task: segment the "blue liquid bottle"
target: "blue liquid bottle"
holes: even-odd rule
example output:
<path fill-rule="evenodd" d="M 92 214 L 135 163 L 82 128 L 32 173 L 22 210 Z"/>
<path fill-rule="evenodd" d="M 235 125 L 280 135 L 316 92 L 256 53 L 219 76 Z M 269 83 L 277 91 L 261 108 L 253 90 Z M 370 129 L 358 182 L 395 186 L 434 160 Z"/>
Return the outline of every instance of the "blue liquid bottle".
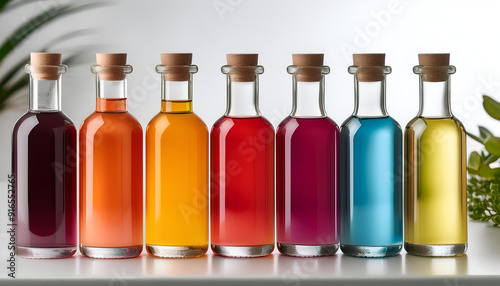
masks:
<path fill-rule="evenodd" d="M 402 152 L 402 131 L 397 122 L 388 115 L 385 104 L 385 75 L 391 73 L 391 68 L 385 65 L 385 54 L 353 54 L 354 66 L 349 67 L 349 73 L 354 75 L 355 85 L 355 111 L 342 125 L 340 139 L 341 169 L 341 199 L 340 203 L 341 219 L 341 249 L 344 254 L 360 257 L 383 257 L 397 255 L 402 248 Z"/>

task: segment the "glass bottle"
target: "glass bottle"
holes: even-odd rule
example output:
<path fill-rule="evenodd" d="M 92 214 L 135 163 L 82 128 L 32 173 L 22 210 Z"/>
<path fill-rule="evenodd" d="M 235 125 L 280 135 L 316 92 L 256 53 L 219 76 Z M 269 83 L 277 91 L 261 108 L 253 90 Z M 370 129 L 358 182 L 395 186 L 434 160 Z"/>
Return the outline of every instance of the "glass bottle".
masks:
<path fill-rule="evenodd" d="M 156 71 L 161 74 L 162 82 L 162 90 L 161 111 L 149 122 L 146 133 L 146 248 L 149 254 L 159 257 L 195 257 L 203 255 L 208 250 L 208 130 L 203 121 L 193 112 L 192 103 L 192 74 L 196 73 L 198 69 L 196 65 L 191 65 L 192 54 L 161 54 L 162 64 L 156 67 Z"/>
<path fill-rule="evenodd" d="M 21 257 L 30 258 L 63 258 L 72 256 L 77 250 L 77 209 L 76 202 L 77 190 L 76 129 L 72 121 L 61 110 L 61 75 L 67 71 L 67 67 L 61 64 L 61 54 L 53 53 L 31 53 L 31 65 L 26 65 L 25 70 L 30 76 L 30 98 L 29 111 L 18 120 L 13 128 L 12 155 L 13 171 L 17 193 L 16 218 L 17 222 L 16 235 L 16 254 Z"/>
<path fill-rule="evenodd" d="M 425 256 L 453 256 L 465 254 L 467 247 L 466 171 L 466 134 L 462 123 L 452 115 L 450 101 L 450 82 L 449 75 L 455 73 L 455 67 L 449 65 L 449 54 L 419 54 L 419 65 L 414 67 L 414 73 L 419 74 L 420 82 L 420 110 L 416 117 L 408 123 L 405 132 L 405 249 L 410 254 Z"/>
<path fill-rule="evenodd" d="M 385 54 L 353 54 L 354 65 L 349 67 L 348 72 L 354 76 L 355 90 L 355 106 L 353 114 L 343 123 L 341 130 L 341 241 L 341 249 L 344 254 L 359 257 L 381 257 L 398 255 L 402 248 L 402 231 L 403 224 L 402 201 L 402 132 L 398 123 L 390 117 L 386 109 L 385 90 L 385 76 L 391 72 L 391 68 L 385 65 Z"/>
<path fill-rule="evenodd" d="M 227 54 L 228 65 L 222 67 L 222 72 L 227 75 L 227 107 L 225 115 L 214 124 L 211 133 L 211 248 L 217 255 L 236 257 L 255 257 L 269 255 L 274 248 L 274 130 L 269 121 L 262 117 L 258 107 L 258 75 L 263 74 L 263 67 L 257 65 L 257 54 Z"/>
<path fill-rule="evenodd" d="M 293 108 L 291 114 L 281 122 L 278 128 L 276 137 L 277 193 L 277 246 L 279 251 L 284 254 L 294 256 L 322 256 L 335 254 L 339 247 L 338 198 L 338 169 L 339 129 L 336 123 L 326 115 L 324 104 L 324 75 L 328 74 L 330 70 L 328 66 L 323 66 L 324 54 L 293 54 L 293 65 L 288 67 L 288 73 L 292 75 L 293 93 Z"/>
<path fill-rule="evenodd" d="M 80 147 L 80 250 L 83 255 L 94 258 L 129 258 L 138 256 L 142 252 L 143 226 L 143 198 L 142 181 L 143 169 L 142 128 L 139 122 L 127 111 L 126 80 L 126 74 L 132 73 L 132 67 L 126 64 L 126 54 L 97 54 L 97 65 L 91 66 L 91 71 L 96 74 L 97 84 L 97 90 L 96 111 L 84 120 L 81 126 L 79 143 Z"/>

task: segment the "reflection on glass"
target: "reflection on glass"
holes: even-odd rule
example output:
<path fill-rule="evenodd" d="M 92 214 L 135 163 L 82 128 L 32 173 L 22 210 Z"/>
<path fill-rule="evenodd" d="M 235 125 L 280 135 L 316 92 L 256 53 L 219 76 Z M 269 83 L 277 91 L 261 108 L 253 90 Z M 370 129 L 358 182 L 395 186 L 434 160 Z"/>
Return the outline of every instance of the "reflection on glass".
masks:
<path fill-rule="evenodd" d="M 463 275 L 467 274 L 468 270 L 467 259 L 467 255 L 460 256 L 456 257 L 434 258 L 419 257 L 410 255 L 406 255 L 405 262 L 405 274 L 416 275 Z"/>

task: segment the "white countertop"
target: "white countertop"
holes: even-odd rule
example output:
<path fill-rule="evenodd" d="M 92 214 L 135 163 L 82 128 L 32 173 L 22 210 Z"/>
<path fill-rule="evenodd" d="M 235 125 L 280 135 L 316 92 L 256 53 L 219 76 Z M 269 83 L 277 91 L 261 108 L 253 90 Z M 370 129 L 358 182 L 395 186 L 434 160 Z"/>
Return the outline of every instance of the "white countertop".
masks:
<path fill-rule="evenodd" d="M 1 198 L 0 211 L 1 232 L 0 238 L 0 285 L 18 284 L 23 285 L 31 284 L 58 285 L 123 285 L 127 286 L 134 285 L 192 285 L 196 284 L 233 285 L 237 283 L 241 285 L 271 284 L 312 285 L 328 284 L 333 285 L 437 285 L 445 286 L 482 285 L 500 285 L 500 228 L 495 228 L 489 223 L 469 222 L 469 250 L 465 256 L 452 258 L 430 258 L 407 255 L 404 251 L 396 257 L 371 259 L 347 257 L 339 251 L 335 256 L 318 258 L 295 258 L 284 256 L 275 251 L 272 255 L 261 258 L 242 259 L 238 258 L 224 258 L 209 253 L 199 258 L 187 259 L 163 259 L 150 257 L 145 253 L 135 259 L 111 260 L 89 259 L 78 253 L 73 258 L 54 260 L 34 260 L 17 258 L 16 279 L 8 278 L 7 273 L 7 243 L 6 222 L 7 216 L 6 201 Z"/>

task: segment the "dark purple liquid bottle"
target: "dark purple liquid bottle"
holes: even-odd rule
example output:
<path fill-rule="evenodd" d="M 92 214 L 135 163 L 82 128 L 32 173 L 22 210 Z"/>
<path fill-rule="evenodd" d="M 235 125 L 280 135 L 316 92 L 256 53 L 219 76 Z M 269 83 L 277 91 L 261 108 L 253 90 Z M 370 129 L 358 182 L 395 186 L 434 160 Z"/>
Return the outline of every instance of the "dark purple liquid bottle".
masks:
<path fill-rule="evenodd" d="M 76 129 L 73 123 L 61 110 L 61 75 L 67 71 L 67 67 L 61 64 L 61 54 L 53 53 L 31 53 L 31 64 L 25 66 L 25 71 L 30 74 L 30 110 L 17 121 L 13 129 L 12 152 L 13 172 L 15 176 L 16 199 L 16 254 L 21 257 L 30 258 L 63 258 L 71 256 L 76 252 L 77 242 L 77 208 L 76 204 L 77 192 L 77 160 Z"/>
<path fill-rule="evenodd" d="M 76 228 L 77 224 L 76 193 L 77 168 L 76 153 L 76 129 L 72 121 L 61 111 L 51 112 L 36 112 L 30 111 L 20 118 L 13 128 L 13 171 L 16 176 L 17 202 L 17 231 L 16 244 L 18 255 L 25 256 L 35 256 L 31 258 L 46 258 L 61 252 L 73 252 L 72 248 L 76 250 L 77 241 Z"/>
<path fill-rule="evenodd" d="M 338 230 L 338 166 L 339 128 L 329 117 L 309 119 L 288 117 L 279 125 L 277 133 L 277 228 L 277 240 L 279 244 L 300 245 L 330 245 L 339 243 Z"/>

